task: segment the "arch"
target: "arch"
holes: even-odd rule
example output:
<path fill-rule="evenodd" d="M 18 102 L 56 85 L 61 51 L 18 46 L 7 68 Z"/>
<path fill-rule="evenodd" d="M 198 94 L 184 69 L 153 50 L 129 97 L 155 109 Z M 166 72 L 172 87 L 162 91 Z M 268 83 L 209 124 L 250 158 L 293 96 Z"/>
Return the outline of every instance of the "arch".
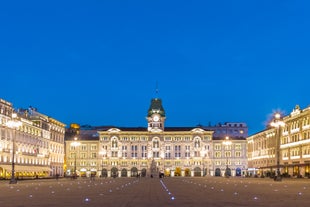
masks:
<path fill-rule="evenodd" d="M 113 148 L 117 148 L 118 146 L 118 141 L 117 137 L 113 137 L 111 140 L 111 147 Z"/>
<path fill-rule="evenodd" d="M 201 168 L 199 167 L 195 167 L 194 170 L 194 176 L 196 177 L 200 176 L 198 177 L 201 177 Z"/>
<path fill-rule="evenodd" d="M 215 176 L 221 176 L 221 172 L 220 168 L 216 168 L 215 171 Z"/>
<path fill-rule="evenodd" d="M 95 177 L 97 174 L 97 170 L 95 169 L 91 169 L 90 171 L 90 175 L 91 177 Z"/>
<path fill-rule="evenodd" d="M 101 171 L 101 177 L 107 177 L 108 176 L 107 169 L 103 168 Z"/>
<path fill-rule="evenodd" d="M 142 177 L 146 177 L 146 173 L 147 171 L 144 167 L 141 171 L 141 175 Z"/>
<path fill-rule="evenodd" d="M 167 176 L 171 176 L 171 172 L 169 168 L 168 168 L 164 170 L 164 175 Z"/>
<path fill-rule="evenodd" d="M 185 171 L 185 176 L 187 177 L 191 176 L 191 172 L 189 168 L 186 168 Z"/>
<path fill-rule="evenodd" d="M 201 145 L 200 141 L 200 137 L 195 137 L 194 140 L 194 148 L 200 148 L 200 143 Z"/>
<path fill-rule="evenodd" d="M 137 177 L 138 173 L 138 169 L 136 167 L 132 167 L 131 170 L 131 177 Z"/>
<path fill-rule="evenodd" d="M 123 168 L 121 171 L 121 177 L 127 177 L 127 169 Z"/>
<path fill-rule="evenodd" d="M 153 138 L 152 143 L 152 147 L 155 148 L 159 148 L 160 146 L 160 139 L 158 137 L 154 137 L 156 138 Z"/>
<path fill-rule="evenodd" d="M 174 176 L 181 176 L 181 168 L 180 167 L 176 167 L 175 170 Z"/>
<path fill-rule="evenodd" d="M 231 169 L 230 168 L 226 168 L 225 171 L 225 176 L 231 176 Z"/>
<path fill-rule="evenodd" d="M 115 167 L 114 166 L 111 170 L 111 177 L 115 177 L 114 178 L 118 176 L 118 169 Z"/>
<path fill-rule="evenodd" d="M 236 176 L 241 176 L 242 174 L 242 172 L 240 168 L 237 168 L 236 171 Z"/>

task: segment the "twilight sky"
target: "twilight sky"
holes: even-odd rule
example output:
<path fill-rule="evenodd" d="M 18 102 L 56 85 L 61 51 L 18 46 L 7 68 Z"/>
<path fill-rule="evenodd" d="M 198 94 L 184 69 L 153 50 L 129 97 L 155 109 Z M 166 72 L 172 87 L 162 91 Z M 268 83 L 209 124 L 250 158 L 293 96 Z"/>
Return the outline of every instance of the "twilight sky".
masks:
<path fill-rule="evenodd" d="M 275 110 L 280 110 L 286 114 L 290 113 L 297 103 L 302 109 L 310 105 L 309 87 L 310 67 L 310 2 L 306 0 L 295 1 L 287 0 L 260 0 L 184 1 L 180 0 L 132 1 L 105 0 L 73 1 L 18 1 L 1 1 L 0 6 L 0 53 L 1 87 L 0 98 L 10 101 L 17 108 L 35 107 L 42 113 L 57 119 L 66 124 L 75 123 L 95 125 L 136 126 L 147 126 L 146 117 L 151 98 L 157 97 L 162 98 L 167 117 L 166 126 L 189 126 L 215 124 L 219 122 L 247 122 L 250 135 L 264 129 L 266 121 Z M 157 82 L 159 91 L 158 95 L 155 94 Z"/>

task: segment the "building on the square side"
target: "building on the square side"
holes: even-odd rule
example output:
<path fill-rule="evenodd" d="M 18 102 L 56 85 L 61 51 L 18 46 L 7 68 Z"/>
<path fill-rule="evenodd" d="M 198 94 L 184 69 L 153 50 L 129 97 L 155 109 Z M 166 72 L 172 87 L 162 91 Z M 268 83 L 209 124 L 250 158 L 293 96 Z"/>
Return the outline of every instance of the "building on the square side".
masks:
<path fill-rule="evenodd" d="M 213 156 L 212 157 L 212 170 L 210 171 L 210 175 L 218 176 L 222 176 L 226 175 L 230 176 L 245 176 L 247 169 L 247 144 L 246 139 L 248 135 L 248 128 L 246 123 L 238 122 L 226 122 L 222 124 L 220 123 L 213 126 L 205 126 L 202 128 L 214 131 L 212 141 Z"/>
<path fill-rule="evenodd" d="M 218 175 L 223 176 L 228 167 L 231 176 L 241 176 L 247 168 L 246 153 L 246 142 L 245 135 L 247 132 L 247 128 L 245 124 L 235 123 L 231 126 L 227 125 L 225 129 L 237 129 L 235 136 L 231 136 L 232 145 L 227 148 L 221 148 L 223 153 L 214 155 L 214 146 L 223 145 L 224 138 L 233 134 L 226 133 L 226 137 L 218 136 L 214 141 L 213 137 L 214 131 L 201 126 L 191 127 L 165 127 L 166 114 L 160 98 L 153 98 L 147 113 L 147 127 L 115 127 L 111 126 L 99 127 L 80 127 L 74 123 L 66 133 L 66 171 L 67 175 L 91 176 L 92 175 L 106 177 L 156 176 L 160 174 L 167 176 L 195 176 Z M 230 154 L 225 152 L 230 150 Z M 219 169 L 221 174 L 217 174 Z"/>
<path fill-rule="evenodd" d="M 26 109 L 13 110 L 13 104 L 0 98 L 0 179 L 9 179 L 12 175 L 12 166 L 14 163 L 15 169 L 15 178 L 20 179 L 56 176 L 56 174 L 63 175 L 64 153 L 64 144 L 65 124 L 62 123 L 53 118 L 47 116 L 38 112 L 36 108 L 30 107 Z M 9 123 L 14 122 L 19 124 L 14 127 L 10 127 Z M 17 116 L 14 119 L 12 116 L 13 114 Z"/>
<path fill-rule="evenodd" d="M 272 176 L 275 174 L 278 167 L 277 158 L 277 150 L 279 150 L 279 168 L 282 176 L 295 177 L 309 177 L 310 173 L 310 106 L 304 109 L 302 109 L 297 105 L 289 115 L 283 117 L 282 121 L 284 125 L 278 128 L 267 127 L 266 129 L 248 137 L 247 141 L 249 172 L 251 175 L 264 176 Z M 277 146 L 277 140 L 280 142 L 278 149 Z"/>

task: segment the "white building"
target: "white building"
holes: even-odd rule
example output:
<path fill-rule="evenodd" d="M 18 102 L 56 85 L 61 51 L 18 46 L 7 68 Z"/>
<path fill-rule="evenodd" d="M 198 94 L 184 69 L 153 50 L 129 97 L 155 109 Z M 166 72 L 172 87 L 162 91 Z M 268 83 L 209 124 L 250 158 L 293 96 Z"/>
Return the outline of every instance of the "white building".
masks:
<path fill-rule="evenodd" d="M 151 100 L 147 115 L 147 127 L 99 127 L 89 130 L 89 134 L 85 136 L 86 133 L 70 133 L 66 136 L 67 164 L 67 170 L 68 174 L 73 173 L 74 169 L 82 176 L 91 174 L 99 176 L 112 176 L 127 177 L 140 175 L 145 176 L 156 175 L 163 172 L 166 176 L 203 176 L 208 175 L 215 176 L 218 168 L 223 171 L 220 175 L 224 174 L 227 165 L 225 153 L 214 155 L 214 151 L 213 147 L 222 142 L 219 140 L 213 140 L 213 131 L 200 127 L 165 127 L 166 116 L 161 99 L 156 98 Z M 244 170 L 247 169 L 246 154 L 246 140 L 240 138 L 236 139 L 231 139 L 232 144 L 229 156 L 229 163 L 230 175 L 237 176 L 242 175 Z M 76 134 L 80 143 L 79 147 L 73 147 L 73 138 Z"/>

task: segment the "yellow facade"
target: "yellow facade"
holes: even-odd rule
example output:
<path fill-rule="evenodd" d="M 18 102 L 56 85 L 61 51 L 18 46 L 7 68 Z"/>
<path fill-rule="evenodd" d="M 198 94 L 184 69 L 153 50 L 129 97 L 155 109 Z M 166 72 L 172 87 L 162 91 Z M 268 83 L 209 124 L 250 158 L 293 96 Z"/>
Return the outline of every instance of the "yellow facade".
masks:
<path fill-rule="evenodd" d="M 276 139 L 279 139 L 280 143 L 279 149 L 280 171 L 283 176 L 294 177 L 309 177 L 310 159 L 310 106 L 302 110 L 299 106 L 296 106 L 291 113 L 283 118 L 284 126 L 278 130 L 274 128 L 270 128 L 248 137 L 247 139 L 248 147 L 248 153 L 249 167 L 252 174 L 257 174 L 267 176 L 274 174 L 274 172 L 277 166 L 276 159 Z M 280 136 L 276 136 L 278 132 Z"/>

